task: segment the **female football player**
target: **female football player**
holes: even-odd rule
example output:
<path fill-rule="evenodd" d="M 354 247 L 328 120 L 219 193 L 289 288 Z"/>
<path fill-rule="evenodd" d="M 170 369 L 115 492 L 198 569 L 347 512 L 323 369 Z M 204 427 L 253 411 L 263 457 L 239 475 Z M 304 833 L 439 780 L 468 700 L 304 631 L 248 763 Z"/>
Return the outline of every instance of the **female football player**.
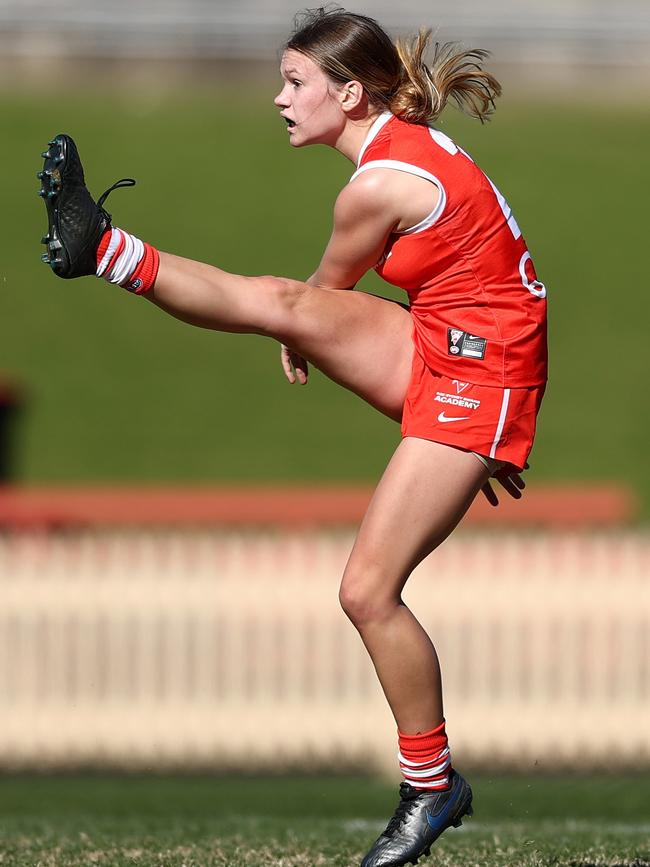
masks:
<path fill-rule="evenodd" d="M 283 368 L 289 381 L 307 381 L 307 360 L 400 424 L 403 436 L 373 496 L 347 564 L 340 591 L 341 606 L 361 634 L 397 724 L 400 768 L 404 777 L 395 814 L 363 860 L 363 867 L 402 865 L 426 853 L 437 836 L 471 812 L 472 788 L 452 766 L 445 728 L 439 663 L 430 639 L 400 596 L 412 569 L 449 535 L 493 473 L 513 496 L 520 496 L 520 472 L 529 454 L 546 379 L 545 287 L 537 278 L 522 234 L 503 196 L 463 150 L 433 125 L 450 99 L 481 122 L 489 116 L 501 87 L 481 66 L 486 53 L 436 45 L 430 64 L 425 61 L 428 32 L 396 45 L 373 19 L 341 10 L 316 10 L 305 14 L 285 47 L 281 63 L 282 89 L 275 99 L 293 148 L 326 143 L 354 163 L 354 173 L 335 201 L 333 231 L 315 273 L 305 282 L 279 277 L 245 277 L 159 251 L 112 225 L 102 206 L 108 192 L 95 205 L 86 188 L 74 141 L 64 134 L 50 142 L 41 179 L 49 220 L 45 259 L 62 278 L 92 273 L 143 296 L 178 319 L 213 330 L 267 334 L 282 343 Z M 408 293 L 410 308 L 351 289 L 370 268 Z"/>

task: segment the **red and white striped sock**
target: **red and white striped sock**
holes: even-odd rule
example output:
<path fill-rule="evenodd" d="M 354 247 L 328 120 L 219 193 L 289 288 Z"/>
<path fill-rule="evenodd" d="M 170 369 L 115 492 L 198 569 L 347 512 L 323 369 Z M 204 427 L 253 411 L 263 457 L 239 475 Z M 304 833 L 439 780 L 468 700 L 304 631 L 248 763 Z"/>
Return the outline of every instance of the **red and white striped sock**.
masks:
<path fill-rule="evenodd" d="M 398 738 L 399 746 L 398 757 L 401 771 L 405 781 L 415 788 L 431 790 L 442 790 L 448 788 L 451 769 L 451 759 L 445 727 L 445 720 L 439 726 L 430 731 L 413 735 L 407 735 L 398 730 Z"/>
<path fill-rule="evenodd" d="M 104 232 L 97 251 L 97 275 L 136 294 L 143 294 L 153 287 L 158 273 L 159 263 L 159 253 L 155 248 L 132 235 L 118 228 L 112 228 Z"/>

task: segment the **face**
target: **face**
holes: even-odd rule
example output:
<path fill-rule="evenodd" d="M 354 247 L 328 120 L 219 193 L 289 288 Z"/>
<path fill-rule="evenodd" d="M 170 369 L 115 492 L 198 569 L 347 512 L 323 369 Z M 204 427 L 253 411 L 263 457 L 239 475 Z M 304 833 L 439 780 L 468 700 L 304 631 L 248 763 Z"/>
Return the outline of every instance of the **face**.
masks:
<path fill-rule="evenodd" d="M 314 61 L 300 52 L 289 48 L 283 55 L 280 69 L 283 81 L 283 88 L 274 101 L 286 122 L 291 145 L 295 147 L 318 143 L 334 145 L 345 125 L 346 116 L 337 97 L 338 89 Z"/>

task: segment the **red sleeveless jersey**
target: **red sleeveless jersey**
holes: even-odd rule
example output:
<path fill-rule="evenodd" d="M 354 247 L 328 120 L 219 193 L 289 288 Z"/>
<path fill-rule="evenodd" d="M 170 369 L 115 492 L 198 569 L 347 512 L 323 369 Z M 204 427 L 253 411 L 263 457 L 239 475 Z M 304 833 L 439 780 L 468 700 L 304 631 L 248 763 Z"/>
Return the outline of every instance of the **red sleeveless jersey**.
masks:
<path fill-rule="evenodd" d="M 546 318 L 546 288 L 537 278 L 525 241 L 505 199 L 467 154 L 442 132 L 424 125 L 407 123 L 386 112 L 373 123 L 360 154 L 356 175 L 371 168 L 392 168 L 420 176 L 435 184 L 440 194 L 439 204 L 427 218 L 404 232 L 393 234 L 375 270 L 385 281 L 407 290 L 414 324 L 414 345 L 428 367 L 441 374 L 477 384 L 516 388 L 540 385 L 547 379 Z"/>

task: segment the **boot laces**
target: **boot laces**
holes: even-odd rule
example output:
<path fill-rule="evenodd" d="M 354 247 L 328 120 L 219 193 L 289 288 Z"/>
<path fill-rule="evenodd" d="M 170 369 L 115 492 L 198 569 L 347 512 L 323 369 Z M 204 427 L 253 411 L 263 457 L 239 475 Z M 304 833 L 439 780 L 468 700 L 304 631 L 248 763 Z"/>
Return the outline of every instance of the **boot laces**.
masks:
<path fill-rule="evenodd" d="M 392 837 L 399 829 L 403 821 L 410 813 L 414 805 L 414 802 L 420 793 L 416 788 L 412 787 L 406 783 L 400 784 L 400 801 L 382 836 Z"/>
<path fill-rule="evenodd" d="M 137 183 L 134 179 L 128 178 L 123 178 L 116 182 L 101 195 L 97 202 L 98 207 L 101 208 L 112 191 L 119 188 L 133 186 Z"/>

